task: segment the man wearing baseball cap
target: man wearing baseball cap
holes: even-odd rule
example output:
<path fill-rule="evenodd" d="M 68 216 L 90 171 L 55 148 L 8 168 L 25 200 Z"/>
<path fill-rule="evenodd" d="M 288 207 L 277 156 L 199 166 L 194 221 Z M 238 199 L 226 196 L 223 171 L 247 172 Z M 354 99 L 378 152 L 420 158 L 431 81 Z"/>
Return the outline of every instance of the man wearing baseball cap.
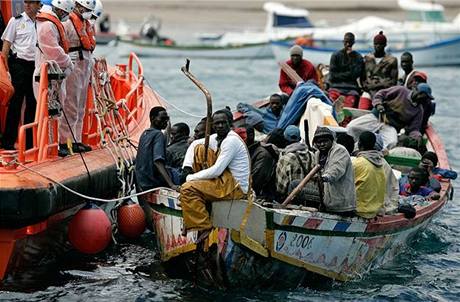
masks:
<path fill-rule="evenodd" d="M 363 93 L 359 101 L 359 109 L 372 109 L 372 98 L 379 90 L 388 88 L 397 84 L 398 76 L 398 65 L 397 58 L 388 53 L 384 52 L 387 45 L 387 39 L 381 30 L 374 38 L 373 42 L 374 44 L 374 52 L 364 56 L 364 72 L 361 81 Z"/>
<path fill-rule="evenodd" d="M 381 90 L 376 93 L 372 101 L 374 108 L 371 113 L 360 117 L 350 122 L 347 127 L 347 133 L 357 139 L 362 132 L 369 131 L 381 134 L 384 144 L 384 148 L 391 149 L 397 142 L 398 134 L 401 129 L 405 129 L 405 133 L 409 135 L 412 139 L 420 140 L 426 126 L 429 114 L 425 121 L 424 110 L 425 104 L 430 104 L 433 99 L 430 86 L 425 83 L 419 83 L 415 89 L 410 90 L 402 86 L 396 86 Z"/>

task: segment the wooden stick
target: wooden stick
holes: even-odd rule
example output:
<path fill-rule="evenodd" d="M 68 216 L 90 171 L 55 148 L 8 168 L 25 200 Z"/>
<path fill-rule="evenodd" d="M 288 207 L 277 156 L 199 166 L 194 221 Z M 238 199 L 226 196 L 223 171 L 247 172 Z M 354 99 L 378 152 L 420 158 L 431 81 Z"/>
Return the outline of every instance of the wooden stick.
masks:
<path fill-rule="evenodd" d="M 297 73 L 294 69 L 285 62 L 278 62 L 278 64 L 285 73 L 289 76 L 291 80 L 295 81 L 296 83 L 303 82 L 303 80 Z"/>
<path fill-rule="evenodd" d="M 306 184 L 321 168 L 322 167 L 318 164 L 312 168 L 312 169 L 304 178 L 298 185 L 289 195 L 281 205 L 283 208 L 287 206 L 298 194 Z"/>
<path fill-rule="evenodd" d="M 181 70 L 204 94 L 206 99 L 207 107 L 206 125 L 205 132 L 205 143 L 204 166 L 208 167 L 207 166 L 207 161 L 209 144 L 209 140 L 211 129 L 211 125 L 212 103 L 212 98 L 210 93 L 207 89 L 189 70 L 190 63 L 190 59 L 187 58 L 185 66 L 182 67 Z"/>

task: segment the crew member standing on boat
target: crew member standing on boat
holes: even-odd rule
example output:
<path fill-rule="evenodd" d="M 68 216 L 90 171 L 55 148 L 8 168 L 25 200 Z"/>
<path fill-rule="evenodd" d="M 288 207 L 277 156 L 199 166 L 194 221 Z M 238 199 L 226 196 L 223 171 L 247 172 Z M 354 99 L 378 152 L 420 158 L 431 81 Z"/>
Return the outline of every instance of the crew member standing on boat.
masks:
<path fill-rule="evenodd" d="M 363 61 L 363 57 L 356 51 L 351 49 L 355 42 L 355 37 L 353 33 L 349 32 L 344 35 L 343 43 L 344 48 L 332 54 L 330 61 L 329 76 L 329 86 L 328 95 L 331 100 L 335 100 L 341 95 L 345 96 L 344 107 L 350 107 L 357 108 L 360 94 L 360 89 L 358 85 L 358 80 L 362 73 L 364 64 Z"/>
<path fill-rule="evenodd" d="M 91 61 L 91 54 L 95 47 L 96 43 L 92 26 L 89 21 L 96 4 L 95 0 L 76 0 L 74 9 L 69 15 L 70 19 L 63 23 L 65 31 L 70 43 L 69 54 L 75 67 L 71 74 L 68 77 L 66 83 L 66 97 L 62 104 L 66 117 L 62 119 L 59 127 L 60 143 L 60 154 L 64 156 L 69 154 L 68 144 L 69 140 L 73 143 L 72 148 L 74 152 L 86 152 L 91 150 L 91 147 L 82 143 L 82 131 L 88 87 L 90 79 L 92 66 Z"/>
<path fill-rule="evenodd" d="M 244 142 L 231 128 L 233 117 L 230 111 L 225 109 L 216 111 L 213 115 L 213 127 L 217 133 L 210 136 L 206 163 L 204 159 L 205 152 L 204 139 L 195 142 L 189 147 L 184 162 L 184 167 L 192 167 L 195 173 L 187 175 L 186 182 L 181 187 L 180 201 L 183 212 L 184 226 L 184 235 L 187 231 L 194 230 L 201 231 L 199 240 L 204 239 L 209 232 L 212 226 L 206 207 L 206 202 L 239 199 L 244 198 L 249 189 L 250 165 L 250 156 Z"/>
<path fill-rule="evenodd" d="M 294 45 L 290 50 L 290 57 L 291 59 L 286 62 L 289 66 L 293 68 L 296 72 L 303 80 L 305 82 L 309 80 L 313 80 L 318 84 L 318 76 L 315 69 L 314 65 L 309 61 L 303 58 L 303 51 L 302 47 L 298 45 Z M 297 83 L 290 79 L 290 78 L 282 69 L 280 72 L 279 86 L 282 91 L 290 96 L 296 87 Z"/>
<path fill-rule="evenodd" d="M 51 10 L 40 11 L 36 18 L 37 36 L 37 48 L 35 52 L 35 65 L 34 76 L 39 76 L 42 64 L 48 61 L 54 61 L 64 73 L 67 77 L 73 69 L 73 64 L 69 55 L 68 56 L 69 47 L 69 43 L 66 36 L 64 27 L 61 21 L 67 20 L 69 13 L 74 9 L 74 4 L 72 0 L 51 0 Z M 64 79 L 61 84 L 59 97 L 62 102 L 64 100 L 66 92 L 65 83 L 67 79 Z M 39 83 L 34 80 L 34 94 L 37 99 L 38 97 L 38 93 Z"/>
<path fill-rule="evenodd" d="M 397 58 L 385 52 L 385 48 L 387 45 L 387 39 L 382 31 L 374 37 L 374 53 L 367 54 L 364 58 L 364 71 L 361 80 L 362 87 L 364 91 L 360 99 L 359 104 L 359 109 L 372 109 L 372 99 L 377 91 L 397 85 L 398 77 L 398 65 Z"/>
<path fill-rule="evenodd" d="M 315 153 L 315 162 L 321 166 L 321 178 L 323 182 L 322 199 L 323 211 L 344 216 L 353 216 L 356 208 L 356 200 L 353 169 L 349 153 L 343 146 L 336 143 L 333 132 L 329 129 L 325 127 L 318 127 L 315 132 L 313 143 L 317 150 Z"/>
<path fill-rule="evenodd" d="M 14 149 L 14 145 L 17 139 L 19 125 L 21 117 L 21 108 L 25 97 L 24 124 L 32 123 L 35 117 L 36 101 L 33 92 L 33 78 L 35 53 L 37 38 L 35 27 L 35 18 L 41 6 L 40 1 L 34 0 L 32 1 L 24 1 L 24 13 L 10 19 L 2 35 L 3 46 L 2 47 L 2 52 L 5 58 L 8 58 L 8 66 L 11 77 L 12 84 L 14 88 L 14 94 L 10 100 L 6 117 L 6 122 L 2 145 L 4 149 Z M 31 148 L 33 143 L 30 129 L 26 137 L 26 147 Z"/>

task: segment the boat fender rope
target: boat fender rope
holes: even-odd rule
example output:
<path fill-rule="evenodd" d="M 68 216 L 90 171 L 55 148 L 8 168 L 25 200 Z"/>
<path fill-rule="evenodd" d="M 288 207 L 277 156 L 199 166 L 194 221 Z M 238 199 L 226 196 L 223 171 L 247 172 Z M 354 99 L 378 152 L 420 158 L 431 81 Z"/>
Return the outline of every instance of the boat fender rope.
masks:
<path fill-rule="evenodd" d="M 158 187 L 147 190 L 142 192 L 131 194 L 130 195 L 112 199 L 105 199 L 89 196 L 78 192 L 68 187 L 62 183 L 51 178 L 23 164 L 16 160 L 17 161 L 12 161 L 8 163 L 2 161 L 2 165 L 11 165 L 16 164 L 21 167 L 38 175 L 60 186 L 66 190 L 82 198 L 94 201 L 97 201 L 105 203 L 117 202 L 129 199 L 155 191 L 161 189 L 171 189 L 167 187 Z"/>
<path fill-rule="evenodd" d="M 178 111 L 186 115 L 197 118 L 203 118 L 204 115 L 196 115 L 189 112 L 185 111 L 172 103 L 167 101 L 168 100 L 163 99 L 163 101 Z M 146 77 L 145 79 L 150 87 L 153 87 L 150 83 Z"/>

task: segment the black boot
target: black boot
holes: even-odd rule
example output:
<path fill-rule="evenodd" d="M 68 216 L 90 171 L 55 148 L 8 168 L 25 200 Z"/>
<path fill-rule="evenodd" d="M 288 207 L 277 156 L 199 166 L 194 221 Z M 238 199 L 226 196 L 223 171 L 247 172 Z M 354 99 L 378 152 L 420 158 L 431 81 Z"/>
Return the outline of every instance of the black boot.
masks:
<path fill-rule="evenodd" d="M 65 156 L 71 155 L 71 153 L 69 149 L 68 148 L 67 144 L 59 144 L 58 156 L 63 157 L 67 157 Z"/>
<path fill-rule="evenodd" d="M 74 153 L 84 152 L 88 152 L 92 150 L 93 149 L 89 146 L 78 142 L 73 144 L 72 149 Z"/>

